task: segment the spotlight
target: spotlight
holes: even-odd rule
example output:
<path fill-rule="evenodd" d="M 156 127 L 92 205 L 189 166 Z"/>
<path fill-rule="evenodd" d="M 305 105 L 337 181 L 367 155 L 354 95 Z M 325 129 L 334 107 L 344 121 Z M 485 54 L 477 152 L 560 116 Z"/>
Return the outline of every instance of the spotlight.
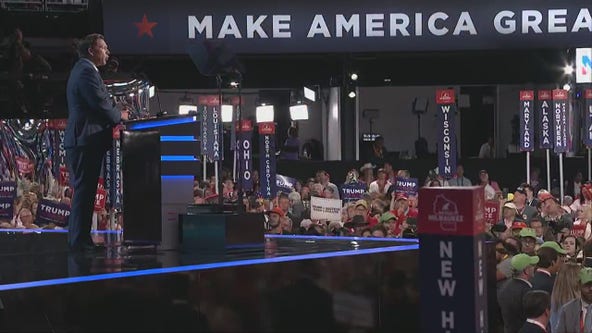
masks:
<path fill-rule="evenodd" d="M 308 111 L 308 106 L 305 104 L 295 104 L 297 105 L 290 106 L 289 111 L 290 109 L 290 115 L 292 120 L 308 120 L 309 116 Z"/>
<path fill-rule="evenodd" d="M 353 81 L 359 80 L 357 79 L 359 78 L 357 73 L 353 73 L 350 75 L 350 79 Z"/>
<path fill-rule="evenodd" d="M 563 90 L 570 91 L 571 89 L 571 85 L 568 83 L 566 83 L 565 85 L 564 83 Z"/>
<path fill-rule="evenodd" d="M 564 75 L 572 75 L 574 71 L 574 67 L 572 65 L 566 64 L 563 69 L 564 73 Z"/>
<path fill-rule="evenodd" d="M 268 105 L 262 104 L 264 105 L 258 106 L 256 108 L 256 122 L 258 123 L 269 122 L 273 122 L 274 120 L 274 106 L 272 105 Z"/>
<path fill-rule="evenodd" d="M 356 97 L 356 92 L 352 90 L 352 91 L 349 92 L 348 97 L 353 99 L 354 98 Z"/>
<path fill-rule="evenodd" d="M 150 86 L 149 89 L 149 98 L 150 98 L 154 97 L 155 93 L 155 86 Z"/>
<path fill-rule="evenodd" d="M 178 110 L 179 115 L 188 115 L 186 114 L 197 112 L 197 106 L 194 104 L 192 99 L 186 94 L 184 97 L 179 100 L 179 106 Z"/>
<path fill-rule="evenodd" d="M 225 123 L 229 123 L 233 121 L 233 106 L 231 105 L 222 105 L 221 110 L 221 114 L 222 122 Z"/>
<path fill-rule="evenodd" d="M 304 97 L 309 100 L 313 102 L 317 101 L 316 100 L 316 94 L 315 90 L 313 90 L 307 87 L 304 87 L 303 89 Z"/>
<path fill-rule="evenodd" d="M 235 88 L 237 88 L 239 86 L 239 82 L 237 81 L 232 81 L 229 83 L 230 87 Z"/>

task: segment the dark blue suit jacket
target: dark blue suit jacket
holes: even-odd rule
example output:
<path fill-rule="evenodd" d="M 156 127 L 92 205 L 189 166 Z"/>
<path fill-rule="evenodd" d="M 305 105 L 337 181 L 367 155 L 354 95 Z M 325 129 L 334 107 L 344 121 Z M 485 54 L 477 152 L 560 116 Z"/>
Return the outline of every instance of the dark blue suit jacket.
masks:
<path fill-rule="evenodd" d="M 65 133 L 65 148 L 71 148 L 85 146 L 110 147 L 112 140 L 112 130 L 113 126 L 121 121 L 121 113 L 114 105 L 99 73 L 88 59 L 80 59 L 74 66 L 70 74 L 67 85 L 67 98 L 69 115 L 68 118 L 68 124 Z"/>

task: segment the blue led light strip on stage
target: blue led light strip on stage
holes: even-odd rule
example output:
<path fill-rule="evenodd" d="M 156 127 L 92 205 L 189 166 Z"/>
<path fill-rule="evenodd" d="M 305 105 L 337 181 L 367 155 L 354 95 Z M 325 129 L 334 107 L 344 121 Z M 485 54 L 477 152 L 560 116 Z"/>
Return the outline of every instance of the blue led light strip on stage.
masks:
<path fill-rule="evenodd" d="M 336 257 L 358 255 L 415 250 L 419 249 L 419 244 L 406 245 L 367 249 L 341 251 L 335 252 L 318 253 L 270 258 L 242 260 L 218 263 L 214 263 L 193 265 L 153 269 L 125 272 L 94 275 L 64 278 L 29 282 L 8 284 L 0 285 L 0 291 L 59 285 L 77 283 L 97 281 L 112 279 L 137 277 L 144 276 L 185 272 L 191 271 L 234 267 L 251 265 L 275 263 Z"/>
<path fill-rule="evenodd" d="M 161 161 L 166 162 L 187 162 L 200 161 L 195 156 L 189 155 L 162 155 L 161 157 Z"/>
<path fill-rule="evenodd" d="M 190 117 L 177 118 L 167 119 L 162 119 L 151 121 L 146 121 L 138 123 L 126 124 L 127 129 L 132 130 L 148 129 L 152 128 L 168 126 L 183 124 L 196 122 L 198 117 L 192 116 Z"/>
<path fill-rule="evenodd" d="M 197 139 L 193 136 L 161 136 L 160 139 L 161 142 L 197 142 Z"/>
<path fill-rule="evenodd" d="M 300 235 L 277 235 L 269 234 L 264 236 L 267 238 L 276 238 L 297 239 L 301 239 L 316 240 L 314 239 L 323 240 L 331 240 L 368 241 L 395 242 L 414 243 L 418 243 L 418 239 L 398 238 L 388 238 L 366 237 L 357 237 L 335 236 L 322 236 Z"/>

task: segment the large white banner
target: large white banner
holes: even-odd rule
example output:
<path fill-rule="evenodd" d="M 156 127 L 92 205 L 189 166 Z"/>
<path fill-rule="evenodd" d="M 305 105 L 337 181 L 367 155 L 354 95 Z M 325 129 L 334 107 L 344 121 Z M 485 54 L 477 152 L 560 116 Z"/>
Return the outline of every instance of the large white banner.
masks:
<path fill-rule="evenodd" d="M 336 199 L 331 199 L 315 197 L 311 197 L 311 220 L 318 220 L 341 221 L 342 200 Z"/>
<path fill-rule="evenodd" d="M 577 48 L 576 51 L 576 83 L 592 83 L 592 48 Z"/>

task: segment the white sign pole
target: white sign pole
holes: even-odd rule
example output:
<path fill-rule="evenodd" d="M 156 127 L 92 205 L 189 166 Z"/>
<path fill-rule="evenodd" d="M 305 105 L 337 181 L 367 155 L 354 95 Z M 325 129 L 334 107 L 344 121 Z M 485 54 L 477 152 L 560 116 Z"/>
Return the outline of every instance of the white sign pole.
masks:
<path fill-rule="evenodd" d="M 561 204 L 563 204 L 564 190 L 564 182 L 563 163 L 563 153 L 560 153 L 559 155 L 560 183 L 560 200 Z"/>
<path fill-rule="evenodd" d="M 526 182 L 529 183 L 530 183 L 530 151 L 527 151 L 526 154 Z"/>
<path fill-rule="evenodd" d="M 546 149 L 546 160 L 547 178 L 547 187 L 550 191 L 551 183 L 551 176 L 550 157 L 550 149 Z M 530 183 L 530 180 L 529 181 Z"/>

